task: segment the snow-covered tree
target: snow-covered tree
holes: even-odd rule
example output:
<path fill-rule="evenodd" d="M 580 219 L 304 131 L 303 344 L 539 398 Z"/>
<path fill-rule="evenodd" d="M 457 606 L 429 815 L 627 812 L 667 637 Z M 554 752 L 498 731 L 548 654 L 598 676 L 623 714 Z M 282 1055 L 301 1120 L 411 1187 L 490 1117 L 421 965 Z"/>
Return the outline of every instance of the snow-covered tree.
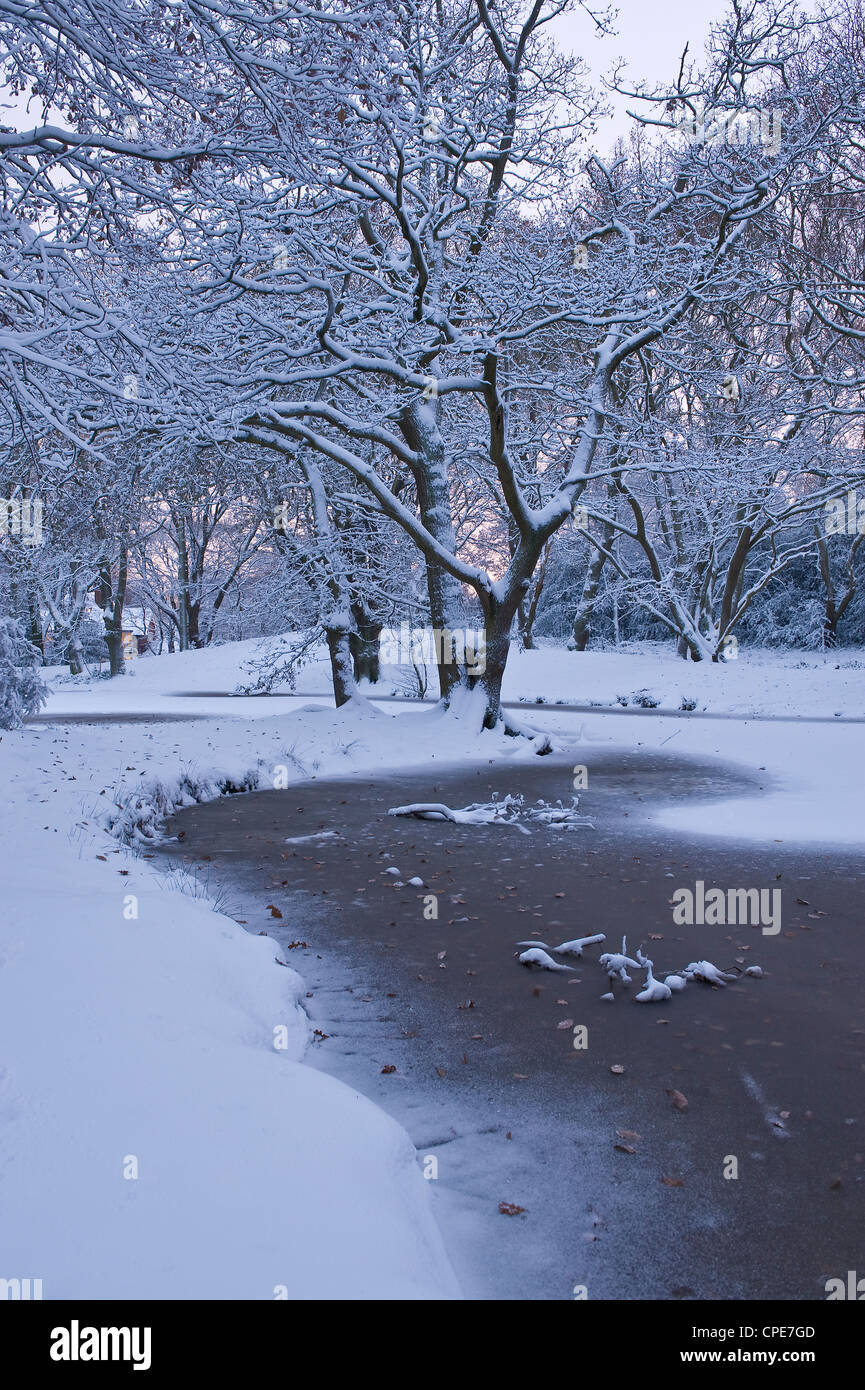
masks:
<path fill-rule="evenodd" d="M 38 649 L 28 642 L 20 625 L 15 619 L 0 616 L 0 727 L 8 730 L 18 728 L 25 718 L 37 713 L 45 702 L 47 690 L 39 676 L 36 668 L 41 659 Z"/>

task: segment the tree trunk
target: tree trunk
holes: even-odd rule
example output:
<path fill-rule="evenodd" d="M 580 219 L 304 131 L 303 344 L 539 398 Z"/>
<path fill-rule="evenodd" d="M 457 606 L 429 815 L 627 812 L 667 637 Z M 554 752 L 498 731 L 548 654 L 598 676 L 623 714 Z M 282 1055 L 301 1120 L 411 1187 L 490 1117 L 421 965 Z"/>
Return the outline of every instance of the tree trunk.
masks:
<path fill-rule="evenodd" d="M 501 718 L 501 692 L 510 646 L 510 637 L 513 618 L 513 610 L 509 613 L 505 607 L 490 613 L 486 626 L 486 660 L 484 673 L 474 679 L 484 691 L 485 705 L 482 727 L 486 729 L 494 729 Z"/>
<path fill-rule="evenodd" d="M 180 652 L 189 649 L 189 564 L 186 540 L 186 530 L 184 517 L 179 517 L 177 524 L 177 544 L 178 558 L 177 562 L 178 584 L 178 643 Z"/>
<path fill-rule="evenodd" d="M 399 422 L 400 429 L 410 448 L 420 456 L 420 462 L 412 468 L 421 519 L 425 527 L 448 552 L 456 554 L 456 539 L 452 521 L 448 472 L 444 444 L 438 425 L 437 411 L 428 401 L 416 400 L 402 412 Z M 457 580 L 430 557 L 425 562 L 432 629 L 440 633 L 464 626 L 464 607 L 462 590 Z M 462 679 L 456 663 L 440 660 L 437 664 L 441 699 L 446 699 Z M 444 643 L 436 643 L 440 655 Z"/>
<path fill-rule="evenodd" d="M 67 657 L 70 673 L 75 676 L 84 674 L 85 670 L 85 664 L 81 644 L 77 635 L 72 635 L 69 639 L 67 649 Z"/>
<path fill-rule="evenodd" d="M 111 567 L 106 565 L 101 571 L 97 601 L 103 610 L 103 621 L 105 629 L 105 640 L 108 651 L 110 675 L 114 677 L 124 673 L 125 669 L 122 630 L 122 617 L 126 594 L 128 577 L 128 566 L 126 550 L 121 550 L 116 586 L 112 584 Z"/>
<path fill-rule="evenodd" d="M 729 627 L 737 598 L 741 594 L 746 564 L 748 559 L 753 538 L 753 532 L 750 525 L 745 525 L 741 529 L 737 543 L 728 567 L 719 620 L 719 630 L 726 633 Z"/>
<path fill-rule="evenodd" d="M 330 657 L 333 689 L 336 706 L 338 709 L 349 702 L 356 693 L 350 644 L 350 632 L 344 627 L 325 627 L 325 637 Z"/>
<path fill-rule="evenodd" d="M 44 658 L 45 646 L 45 640 L 38 600 L 35 594 L 31 592 L 28 599 L 28 610 L 29 614 L 28 637 L 32 645 L 38 649 Z"/>
<path fill-rule="evenodd" d="M 823 643 L 826 649 L 832 649 L 837 645 L 838 637 L 837 631 L 839 615 L 827 542 L 820 534 L 819 529 L 815 527 L 817 539 L 818 566 L 824 589 Z"/>
<path fill-rule="evenodd" d="M 187 620 L 186 627 L 188 644 L 190 648 L 200 648 L 202 644 L 200 632 L 200 602 L 191 602 L 187 592 Z"/>
<path fill-rule="evenodd" d="M 587 649 L 591 626 L 591 621 L 597 601 L 603 569 L 607 558 L 600 550 L 595 550 L 586 574 L 579 606 L 573 622 L 573 643 L 575 650 L 582 652 Z"/>
<path fill-rule="evenodd" d="M 532 607 L 526 598 L 520 602 L 518 609 L 518 622 L 521 642 L 525 650 L 534 650 L 533 635 L 533 616 Z"/>
<path fill-rule="evenodd" d="M 378 682 L 380 674 L 379 639 L 382 625 L 370 617 L 363 603 L 352 603 L 352 614 L 356 628 L 350 635 L 350 648 L 354 666 L 354 677 L 356 681 L 366 680 L 374 684 Z"/>

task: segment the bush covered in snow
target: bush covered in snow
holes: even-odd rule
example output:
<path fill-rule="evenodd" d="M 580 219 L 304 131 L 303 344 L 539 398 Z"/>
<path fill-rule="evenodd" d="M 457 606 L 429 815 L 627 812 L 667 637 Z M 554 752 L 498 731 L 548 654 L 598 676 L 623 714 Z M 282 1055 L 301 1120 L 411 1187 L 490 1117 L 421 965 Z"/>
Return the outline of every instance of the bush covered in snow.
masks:
<path fill-rule="evenodd" d="M 26 639 L 18 622 L 8 617 L 0 617 L 0 728 L 11 729 L 18 728 L 26 717 L 39 711 L 46 699 L 47 691 L 35 668 L 39 655 L 38 650 Z"/>

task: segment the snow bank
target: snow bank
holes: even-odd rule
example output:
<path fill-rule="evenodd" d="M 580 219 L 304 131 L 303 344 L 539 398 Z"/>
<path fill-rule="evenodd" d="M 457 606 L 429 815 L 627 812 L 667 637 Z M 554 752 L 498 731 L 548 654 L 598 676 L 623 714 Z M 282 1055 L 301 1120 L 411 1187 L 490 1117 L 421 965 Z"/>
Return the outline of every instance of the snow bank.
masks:
<path fill-rule="evenodd" d="M 44 1298 L 434 1298 L 459 1296 L 433 1217 L 429 1190 L 405 1132 L 376 1107 L 342 1083 L 301 1064 L 309 1033 L 298 975 L 276 964 L 273 940 L 251 935 L 201 901 L 172 889 L 163 876 L 98 829 L 149 761 L 161 774 L 151 781 L 167 789 L 173 749 L 158 748 L 152 726 L 28 730 L 0 741 L 0 771 L 7 793 L 0 820 L 8 867 L 4 875 L 4 926 L 0 948 L 0 1277 L 42 1278 Z M 213 744 L 212 726 L 186 725 L 192 745 Z M 238 741 L 236 724 L 224 727 L 225 761 Z"/>
<path fill-rule="evenodd" d="M 723 663 L 688 663 L 675 656 L 671 644 L 635 643 L 621 650 L 576 652 L 545 644 L 530 652 L 512 648 L 503 687 L 504 700 L 531 704 L 564 702 L 615 708 L 634 708 L 641 697 L 665 712 L 691 707 L 699 711 L 744 715 L 822 717 L 865 715 L 865 649 L 819 653 L 739 648 L 738 660 Z M 248 641 L 192 652 L 145 657 L 129 663 L 125 677 L 116 681 L 71 679 L 60 670 L 46 672 L 55 686 L 48 708 L 53 713 L 116 712 L 206 713 L 261 719 L 297 708 L 288 690 L 270 697 L 224 698 L 250 678 L 241 668 L 265 651 L 276 652 L 285 647 L 289 638 L 272 638 L 263 643 Z M 325 648 L 298 673 L 296 694 L 331 705 L 329 665 Z M 406 691 L 406 668 L 383 666 L 380 685 L 364 689 L 368 695 Z M 428 688 L 432 695 L 437 689 L 434 667 L 428 670 Z"/>
<path fill-rule="evenodd" d="M 624 708 L 657 708 L 670 712 L 684 709 L 741 715 L 824 717 L 865 715 L 865 650 L 847 649 L 823 654 L 739 648 L 738 659 L 724 663 L 686 662 L 676 656 L 670 644 L 638 643 L 624 650 L 575 652 L 552 646 L 512 654 L 504 682 L 504 698 L 532 703 L 539 697 L 546 703 L 567 702 Z"/>

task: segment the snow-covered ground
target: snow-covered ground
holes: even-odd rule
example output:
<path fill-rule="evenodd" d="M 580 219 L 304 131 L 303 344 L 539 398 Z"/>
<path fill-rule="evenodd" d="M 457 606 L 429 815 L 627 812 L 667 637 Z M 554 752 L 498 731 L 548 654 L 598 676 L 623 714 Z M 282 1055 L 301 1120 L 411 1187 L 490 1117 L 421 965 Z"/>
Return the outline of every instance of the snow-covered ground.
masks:
<path fill-rule="evenodd" d="M 248 934 L 198 896 L 191 880 L 167 879 L 148 863 L 146 837 L 171 808 L 229 790 L 381 769 L 534 757 L 526 742 L 474 731 L 428 707 L 331 708 L 329 700 L 207 698 L 206 691 L 233 691 L 254 644 L 234 644 L 208 651 L 144 659 L 118 681 L 57 682 L 47 714 L 184 715 L 184 722 L 45 723 L 0 738 L 0 772 L 6 792 L 0 827 L 6 854 L 5 927 L 0 944 L 0 1277 L 42 1278 L 45 1297 L 341 1298 L 455 1297 L 459 1291 L 434 1221 L 433 1196 L 406 1133 L 355 1091 L 302 1062 L 310 1028 L 301 1006 L 305 985 L 294 972 L 274 963 L 273 941 Z M 637 718 L 536 708 L 525 719 L 557 732 L 587 767 L 599 743 L 716 757 L 765 771 L 767 796 L 663 813 L 663 823 L 742 837 L 851 843 L 862 840 L 863 725 L 704 719 L 673 713 Z M 510 699 L 608 703 L 646 687 L 674 712 L 685 695 L 715 713 L 861 717 L 864 713 L 861 653 L 796 659 L 750 654 L 725 667 L 697 667 L 649 650 L 578 655 L 548 648 L 515 655 L 506 692 Z M 326 691 L 324 667 L 304 670 L 299 690 Z"/>
<path fill-rule="evenodd" d="M 660 709 L 678 711 L 684 704 L 713 713 L 813 718 L 865 717 L 865 649 L 845 649 L 828 653 L 774 651 L 740 648 L 738 658 L 724 663 L 692 663 L 677 658 L 671 644 L 640 643 L 614 651 L 573 652 L 546 644 L 533 651 L 512 650 L 502 691 L 504 700 L 639 708 L 634 696 L 644 692 Z M 253 679 L 247 664 L 264 651 L 280 651 L 279 638 L 263 643 L 250 641 L 173 655 L 147 656 L 129 663 L 126 676 L 118 680 L 72 678 L 53 671 L 55 690 L 47 710 L 57 713 L 134 711 L 190 714 L 189 695 L 198 695 L 197 710 L 262 718 L 297 706 L 287 691 L 284 705 L 277 697 L 228 704 L 211 696 L 232 693 Z M 299 671 L 295 692 L 329 699 L 329 667 L 324 651 Z M 411 668 L 385 667 L 376 694 L 401 694 L 409 691 Z M 435 675 L 429 672 L 429 688 L 435 693 Z"/>
<path fill-rule="evenodd" d="M 268 748 L 274 765 L 289 743 L 317 721 L 300 719 L 287 741 L 274 726 L 264 735 L 246 722 L 49 727 L 2 735 L 0 765 L 5 794 L 0 823 L 4 852 L 4 927 L 0 944 L 0 1277 L 42 1279 L 44 1298 L 437 1298 L 459 1294 L 432 1215 L 429 1187 L 405 1131 L 359 1094 L 301 1062 L 311 1030 L 299 1003 L 305 986 L 294 971 L 277 965 L 271 939 L 253 936 L 163 875 L 103 829 L 135 787 L 162 788 L 182 800 L 181 768 L 253 769 Z M 358 732 L 338 719 L 334 745 Z"/>

